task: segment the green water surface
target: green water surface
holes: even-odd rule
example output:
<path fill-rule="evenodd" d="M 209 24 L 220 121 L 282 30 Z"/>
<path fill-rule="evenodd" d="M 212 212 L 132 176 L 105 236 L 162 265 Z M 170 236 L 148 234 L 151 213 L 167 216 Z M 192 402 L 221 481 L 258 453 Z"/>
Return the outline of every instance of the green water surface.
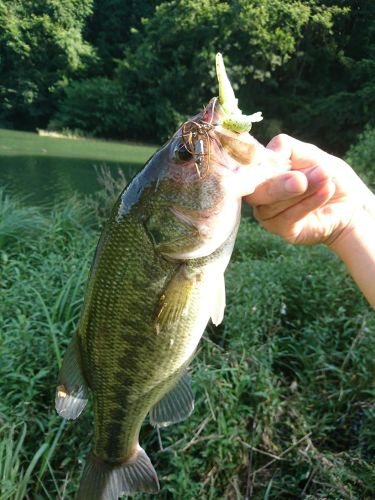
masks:
<path fill-rule="evenodd" d="M 89 139 L 73 139 L 42 137 L 35 133 L 4 130 L 0 130 L 0 186 L 5 186 L 8 191 L 19 195 L 31 204 L 47 204 L 62 200 L 75 192 L 83 195 L 92 193 L 99 188 L 95 166 L 107 165 L 114 175 L 119 167 L 128 181 L 141 168 L 156 149 L 155 147 Z"/>

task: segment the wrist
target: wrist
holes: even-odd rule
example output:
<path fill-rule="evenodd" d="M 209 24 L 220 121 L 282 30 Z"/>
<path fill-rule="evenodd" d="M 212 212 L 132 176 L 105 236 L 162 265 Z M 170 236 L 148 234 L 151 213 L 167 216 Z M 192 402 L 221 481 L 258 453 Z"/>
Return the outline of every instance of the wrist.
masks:
<path fill-rule="evenodd" d="M 346 222 L 343 222 L 341 226 L 338 227 L 325 243 L 333 251 L 340 256 L 347 246 L 357 240 L 366 237 L 368 232 L 371 231 L 375 233 L 375 196 L 367 187 L 363 193 L 362 202 L 359 206 L 354 207 L 351 215 Z"/>
<path fill-rule="evenodd" d="M 374 199 L 369 205 L 364 204 L 361 209 L 356 211 L 350 223 L 332 243 L 330 247 L 340 258 L 343 262 L 361 290 L 371 305 L 375 308 L 375 222 Z"/>

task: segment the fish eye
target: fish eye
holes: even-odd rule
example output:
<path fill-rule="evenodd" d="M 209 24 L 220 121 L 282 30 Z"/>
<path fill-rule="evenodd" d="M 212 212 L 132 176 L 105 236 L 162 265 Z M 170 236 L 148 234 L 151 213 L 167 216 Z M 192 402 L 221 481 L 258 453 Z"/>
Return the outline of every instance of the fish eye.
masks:
<path fill-rule="evenodd" d="M 192 157 L 192 155 L 184 143 L 180 143 L 175 149 L 173 155 L 174 160 L 178 162 L 185 162 L 189 161 Z"/>

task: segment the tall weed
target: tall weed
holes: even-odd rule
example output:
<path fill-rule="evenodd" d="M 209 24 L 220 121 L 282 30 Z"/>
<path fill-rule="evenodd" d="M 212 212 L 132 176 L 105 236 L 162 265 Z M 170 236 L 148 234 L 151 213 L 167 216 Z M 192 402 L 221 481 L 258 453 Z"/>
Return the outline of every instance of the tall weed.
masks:
<path fill-rule="evenodd" d="M 32 482 L 31 478 L 42 456 L 45 452 L 47 447 L 45 443 L 38 448 L 28 464 L 27 468 L 23 464 L 22 458 L 24 442 L 26 437 L 27 429 L 25 423 L 17 434 L 15 427 L 2 426 L 0 429 L 0 476 L 1 496 L 2 500 L 22 500 L 27 496 L 27 492 Z"/>
<path fill-rule="evenodd" d="M 5 188 L 0 188 L 0 249 L 3 248 L 12 241 L 24 239 L 29 240 L 45 229 L 46 221 L 38 208 L 21 206 L 19 202 L 6 193 Z"/>
<path fill-rule="evenodd" d="M 298 248 L 288 245 L 246 220 L 241 226 L 232 262 L 227 273 L 227 309 L 223 325 L 216 328 L 209 325 L 190 370 L 196 395 L 196 405 L 193 415 L 184 422 L 157 432 L 147 423 L 143 426 L 141 440 L 157 469 L 161 484 L 160 498 L 236 499 L 245 497 L 258 499 L 323 498 L 370 498 L 375 488 L 375 444 L 374 368 L 375 346 L 372 340 L 375 317 L 338 259 L 323 248 Z M 92 425 L 91 405 L 78 422 L 64 424 L 56 415 L 53 406 L 55 382 L 62 356 L 77 324 L 84 294 L 84 286 L 98 236 L 91 219 L 92 208 L 84 201 L 75 199 L 44 214 L 46 229 L 36 238 L 13 238 L 1 249 L 0 318 L 0 416 L 2 425 L 0 447 L 0 469 L 5 486 L 0 486 L 9 498 L 73 498 L 90 444 Z M 149 498 L 139 493 L 135 498 Z"/>

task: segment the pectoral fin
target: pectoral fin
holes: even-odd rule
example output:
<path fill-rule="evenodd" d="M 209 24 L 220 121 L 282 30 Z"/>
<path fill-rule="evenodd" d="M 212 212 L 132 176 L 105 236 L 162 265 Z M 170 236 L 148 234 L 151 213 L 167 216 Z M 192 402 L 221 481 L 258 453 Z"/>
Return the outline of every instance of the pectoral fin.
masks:
<path fill-rule="evenodd" d="M 63 360 L 58 379 L 58 385 L 56 390 L 55 403 L 56 410 L 61 417 L 68 420 L 73 420 L 79 417 L 87 403 L 88 397 L 88 387 L 82 371 L 78 340 L 75 334 L 71 342 L 68 347 Z"/>
<path fill-rule="evenodd" d="M 160 298 L 159 309 L 156 316 L 155 325 L 157 333 L 171 326 L 178 321 L 180 317 L 188 313 L 190 299 L 194 288 L 196 276 L 189 274 L 187 266 L 184 263 L 168 284 Z"/>
<path fill-rule="evenodd" d="M 224 276 L 222 273 L 215 284 L 215 291 L 214 289 L 215 298 L 212 307 L 211 317 L 212 321 L 215 326 L 219 325 L 223 320 L 226 303 L 225 286 L 225 281 Z"/>
<path fill-rule="evenodd" d="M 167 393 L 150 411 L 150 421 L 153 426 L 165 427 L 183 420 L 191 414 L 194 408 L 194 396 L 191 387 L 190 378 L 186 372 L 179 380 L 176 386 Z"/>

